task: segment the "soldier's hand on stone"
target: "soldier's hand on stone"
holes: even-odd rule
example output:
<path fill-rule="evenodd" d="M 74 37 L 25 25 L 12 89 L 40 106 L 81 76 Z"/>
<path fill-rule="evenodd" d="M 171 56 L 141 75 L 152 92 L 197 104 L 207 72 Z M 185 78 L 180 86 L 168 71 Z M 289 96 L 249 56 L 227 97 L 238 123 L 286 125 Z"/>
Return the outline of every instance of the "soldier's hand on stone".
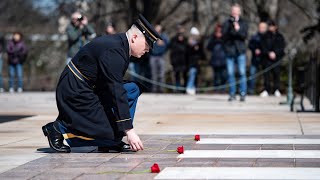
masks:
<path fill-rule="evenodd" d="M 143 145 L 139 137 L 135 132 L 134 129 L 128 129 L 130 130 L 126 130 L 127 140 L 130 145 L 132 150 L 136 151 L 143 150 Z"/>

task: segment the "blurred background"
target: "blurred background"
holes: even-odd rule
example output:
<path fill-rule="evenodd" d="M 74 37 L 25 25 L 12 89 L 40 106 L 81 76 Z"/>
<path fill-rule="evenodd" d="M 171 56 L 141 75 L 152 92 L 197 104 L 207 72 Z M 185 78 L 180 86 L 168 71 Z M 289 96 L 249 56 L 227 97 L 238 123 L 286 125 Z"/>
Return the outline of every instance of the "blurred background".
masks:
<path fill-rule="evenodd" d="M 203 44 L 204 58 L 199 62 L 200 70 L 197 77 L 197 87 L 209 87 L 214 86 L 213 77 L 214 73 L 210 64 L 211 52 L 206 48 L 217 24 L 222 24 L 229 18 L 231 4 L 238 3 L 242 8 L 242 17 L 248 22 L 248 36 L 245 42 L 248 44 L 251 36 L 257 33 L 258 22 L 273 20 L 284 37 L 286 42 L 284 59 L 281 64 L 280 82 L 280 92 L 286 93 L 288 84 L 288 63 L 291 57 L 293 64 L 293 71 L 297 68 L 309 63 L 311 57 L 319 51 L 320 11 L 320 0 L 242 0 L 236 1 L 228 0 L 103 0 L 1 0 L 0 4 L 0 31 L 2 39 L 3 47 L 7 47 L 7 42 L 12 39 L 14 32 L 21 32 L 28 53 L 23 64 L 24 75 L 23 79 L 25 91 L 51 91 L 55 89 L 59 76 L 66 63 L 68 48 L 68 38 L 66 30 L 71 21 L 72 14 L 77 11 L 83 16 L 87 18 L 88 23 L 94 30 L 94 38 L 106 34 L 107 26 L 112 26 L 116 32 L 125 32 L 133 22 L 138 13 L 142 13 L 152 24 L 161 24 L 162 30 L 170 39 L 176 35 L 178 25 L 184 27 L 186 36 L 192 35 L 191 28 L 195 26 Z M 165 63 L 164 84 L 176 85 L 173 67 L 169 55 L 171 50 L 169 47 L 164 55 Z M 2 52 L 3 64 L 2 70 L 4 91 L 8 91 L 8 81 L 9 77 L 8 56 L 4 48 Z M 258 75 L 255 92 L 260 93 L 263 89 L 263 77 Z M 252 54 L 248 47 L 246 55 L 247 59 L 247 74 L 249 75 Z M 174 88 L 163 88 L 160 92 L 176 92 Z M 151 80 L 150 75 L 141 75 Z M 209 89 L 206 93 L 213 93 Z M 293 81 L 294 87 L 297 81 Z M 140 75 L 145 73 L 140 71 Z"/>

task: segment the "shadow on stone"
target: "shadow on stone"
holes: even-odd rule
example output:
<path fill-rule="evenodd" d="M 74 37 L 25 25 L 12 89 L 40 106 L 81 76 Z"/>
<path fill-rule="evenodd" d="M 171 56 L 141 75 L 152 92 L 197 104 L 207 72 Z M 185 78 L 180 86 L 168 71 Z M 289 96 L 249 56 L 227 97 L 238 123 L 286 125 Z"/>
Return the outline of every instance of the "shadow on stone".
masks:
<path fill-rule="evenodd" d="M 29 117 L 33 117 L 30 115 L 0 115 L 0 123 L 3 123 L 13 121 L 18 120 Z"/>
<path fill-rule="evenodd" d="M 89 146 L 85 147 L 72 147 L 71 149 L 71 153 L 100 153 L 97 151 L 97 147 L 92 146 Z M 59 153 L 57 152 L 51 148 L 47 147 L 49 148 L 39 148 L 38 147 L 37 152 L 44 153 Z"/>
<path fill-rule="evenodd" d="M 56 153 L 56 151 L 55 151 L 51 148 L 39 148 L 38 147 L 37 152 L 44 153 Z"/>
<path fill-rule="evenodd" d="M 207 97 L 209 98 L 201 97 L 197 97 L 197 100 L 202 101 L 218 102 L 227 102 L 227 99 L 223 98 L 215 98 Z"/>

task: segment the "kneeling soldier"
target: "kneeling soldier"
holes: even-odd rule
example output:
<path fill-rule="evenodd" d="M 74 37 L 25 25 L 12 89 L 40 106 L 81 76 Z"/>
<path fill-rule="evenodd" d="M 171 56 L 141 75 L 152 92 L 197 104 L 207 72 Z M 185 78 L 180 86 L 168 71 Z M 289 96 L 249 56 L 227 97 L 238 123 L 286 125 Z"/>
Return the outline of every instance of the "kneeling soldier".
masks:
<path fill-rule="evenodd" d="M 59 80 L 56 91 L 56 98 L 59 114 L 56 120 L 42 127 L 44 134 L 48 139 L 50 147 L 59 152 L 71 152 L 70 147 L 89 146 L 97 146 L 107 152 L 111 151 L 123 152 L 143 150 L 143 145 L 140 139 L 133 129 L 133 122 L 137 101 L 139 96 L 142 92 L 142 87 L 134 82 L 124 82 L 123 78 L 128 66 L 130 56 L 140 57 L 151 49 L 156 41 L 161 38 L 148 21 L 141 14 L 137 20 L 126 33 L 104 36 L 97 38 L 83 47 L 73 58 L 63 71 Z M 126 135 L 129 144 L 123 143 L 122 138 Z M 64 140 L 67 142 L 68 146 L 64 144 Z"/>

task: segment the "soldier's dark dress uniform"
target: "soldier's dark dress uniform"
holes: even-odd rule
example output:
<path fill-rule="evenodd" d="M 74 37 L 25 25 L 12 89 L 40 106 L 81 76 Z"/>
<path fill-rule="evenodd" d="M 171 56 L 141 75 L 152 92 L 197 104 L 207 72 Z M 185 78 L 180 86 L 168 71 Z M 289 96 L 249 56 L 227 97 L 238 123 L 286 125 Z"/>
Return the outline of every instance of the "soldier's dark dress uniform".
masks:
<path fill-rule="evenodd" d="M 72 129 L 79 132 L 78 134 L 88 137 L 113 140 L 118 131 L 120 133 L 127 129 L 132 129 L 132 118 L 130 114 L 128 100 L 128 95 L 135 94 L 133 99 L 137 99 L 140 94 L 140 90 L 135 83 L 123 84 L 123 77 L 128 66 L 129 62 L 129 44 L 125 33 L 100 37 L 94 40 L 82 48 L 63 71 L 58 84 L 56 92 L 57 104 L 59 112 L 58 118 L 68 129 Z"/>
<path fill-rule="evenodd" d="M 56 98 L 59 114 L 57 119 L 53 128 L 60 132 L 71 147 L 80 146 L 112 146 L 120 143 L 124 135 L 124 131 L 133 128 L 133 121 L 137 100 L 142 91 L 142 87 L 134 82 L 124 82 L 123 78 L 129 64 L 130 50 L 127 34 L 123 33 L 118 34 L 102 36 L 93 40 L 82 48 L 73 58 L 63 71 L 59 80 L 56 91 Z M 151 45 L 157 40 L 158 34 L 152 34 L 154 28 L 150 33 L 150 24 L 145 22 L 146 20 L 140 15 L 136 24 L 146 37 L 147 42 Z M 45 136 L 48 129 L 44 129 Z M 53 146 L 48 137 L 50 146 Z"/>

